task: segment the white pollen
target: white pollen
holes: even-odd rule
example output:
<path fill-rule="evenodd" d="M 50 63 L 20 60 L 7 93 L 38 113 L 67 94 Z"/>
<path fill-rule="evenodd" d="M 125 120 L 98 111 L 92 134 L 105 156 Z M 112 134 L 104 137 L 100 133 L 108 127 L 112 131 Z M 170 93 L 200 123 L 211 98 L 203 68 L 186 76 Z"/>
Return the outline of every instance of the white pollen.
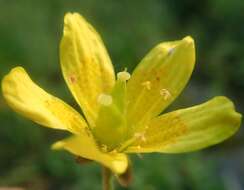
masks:
<path fill-rule="evenodd" d="M 105 94 L 101 94 L 99 95 L 97 100 L 99 104 L 106 106 L 107 106 L 111 105 L 113 100 L 112 101 L 112 96 Z"/>
<path fill-rule="evenodd" d="M 160 95 L 163 96 L 163 99 L 166 100 L 170 98 L 171 96 L 170 92 L 166 89 L 161 89 L 160 91 Z"/>
<path fill-rule="evenodd" d="M 141 85 L 143 86 L 148 90 L 152 89 L 151 88 L 151 82 L 149 81 L 144 81 L 146 82 L 142 82 Z"/>
<path fill-rule="evenodd" d="M 128 71 L 124 71 L 122 72 L 118 72 L 117 75 L 117 79 L 121 81 L 125 81 L 129 80 L 131 76 L 130 73 L 126 72 Z"/>

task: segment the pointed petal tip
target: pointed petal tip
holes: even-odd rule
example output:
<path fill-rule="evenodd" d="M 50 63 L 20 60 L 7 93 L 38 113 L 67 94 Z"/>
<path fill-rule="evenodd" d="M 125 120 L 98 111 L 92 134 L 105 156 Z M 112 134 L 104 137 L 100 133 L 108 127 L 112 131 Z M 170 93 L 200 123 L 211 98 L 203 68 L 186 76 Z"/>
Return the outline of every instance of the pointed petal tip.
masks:
<path fill-rule="evenodd" d="M 64 24 L 68 24 L 69 20 L 73 15 L 74 14 L 70 12 L 66 12 L 68 13 L 65 13 L 64 20 Z"/>
<path fill-rule="evenodd" d="M 7 75 L 12 73 L 15 72 L 21 71 L 25 71 L 25 69 L 21 66 L 17 66 L 13 68 L 12 68 Z"/>
<path fill-rule="evenodd" d="M 69 12 L 65 13 L 65 14 L 64 18 L 67 19 L 68 19 L 76 15 L 81 15 L 79 13 L 75 12 Z"/>
<path fill-rule="evenodd" d="M 182 40 L 187 43 L 192 44 L 194 44 L 194 40 L 191 36 L 187 36 L 182 39 Z"/>
<path fill-rule="evenodd" d="M 67 12 L 66 14 L 65 12 L 64 18 L 64 22 L 67 23 L 67 22 L 72 20 L 73 19 L 81 19 L 86 20 L 80 13 L 76 12 Z"/>
<path fill-rule="evenodd" d="M 78 20 L 81 19 L 86 20 L 82 17 L 83 16 L 76 12 L 67 12 L 64 17 L 64 24 L 65 26 L 70 25 L 73 23 L 74 23 L 74 21 L 78 19 Z"/>
<path fill-rule="evenodd" d="M 213 98 L 215 101 L 223 101 L 221 102 L 225 103 L 229 102 L 234 111 L 235 111 L 235 106 L 232 100 L 225 96 L 217 96 Z"/>
<path fill-rule="evenodd" d="M 226 113 L 231 120 L 233 121 L 233 125 L 229 127 L 233 128 L 233 127 L 237 129 L 235 130 L 233 130 L 233 134 L 235 134 L 237 132 L 241 125 L 242 118 L 242 114 L 238 112 L 237 111 L 233 102 L 232 101 L 232 100 L 225 96 L 217 96 L 213 98 L 214 101 L 219 102 L 224 105 L 224 104 L 229 105 L 229 107 L 228 112 L 226 109 Z"/>
<path fill-rule="evenodd" d="M 51 145 L 51 149 L 54 150 L 59 150 L 63 148 L 64 146 L 64 142 L 60 141 L 57 142 Z"/>
<path fill-rule="evenodd" d="M 7 83 L 6 83 L 10 76 L 16 73 L 17 72 L 25 72 L 25 69 L 24 68 L 20 66 L 15 66 L 17 67 L 12 68 L 3 78 L 1 82 L 1 86 L 3 94 L 4 95 L 5 95 L 4 90 L 4 88 Z"/>
<path fill-rule="evenodd" d="M 188 47 L 194 51 L 195 51 L 195 43 L 194 39 L 190 36 L 187 36 L 182 39 L 182 44 L 186 47 Z"/>

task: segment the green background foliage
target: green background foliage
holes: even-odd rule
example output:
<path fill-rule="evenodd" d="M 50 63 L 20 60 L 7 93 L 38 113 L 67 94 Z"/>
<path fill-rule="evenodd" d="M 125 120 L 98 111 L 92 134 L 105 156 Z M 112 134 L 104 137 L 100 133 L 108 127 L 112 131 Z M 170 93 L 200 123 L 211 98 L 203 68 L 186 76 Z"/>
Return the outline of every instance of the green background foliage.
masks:
<path fill-rule="evenodd" d="M 207 0 L 203 1 L 189 0 L 137 0 L 133 1 L 129 0 L 118 1 L 112 0 L 44 0 L 40 1 L 26 0 L 0 0 L 0 79 L 13 67 L 19 65 L 23 66 L 37 83 L 49 92 L 61 98 L 73 106 L 79 109 L 64 83 L 59 66 L 59 43 L 62 33 L 63 17 L 66 12 L 79 12 L 91 22 L 102 36 L 109 51 L 117 72 L 127 67 L 129 71 L 133 70 L 143 56 L 154 46 L 161 41 L 176 40 L 188 35 L 193 36 L 196 42 L 197 54 L 197 65 L 189 84 L 177 101 L 168 110 L 185 107 L 200 103 L 216 95 L 226 95 L 233 100 L 239 112 L 244 112 L 244 89 L 244 24 L 244 0 Z M 76 164 L 72 155 L 65 152 L 55 152 L 50 150 L 50 146 L 54 141 L 66 137 L 67 133 L 40 127 L 36 124 L 21 117 L 8 108 L 0 95 L 0 186 L 15 186 L 24 187 L 30 190 L 96 190 L 101 189 L 100 168 L 96 163 L 80 166 Z M 134 167 L 133 184 L 127 189 L 140 190 L 234 190 L 244 190 L 244 155 L 243 130 L 241 129 L 235 136 L 221 144 L 199 152 L 175 155 L 159 154 L 132 156 Z M 117 185 L 115 189 L 125 189 Z"/>

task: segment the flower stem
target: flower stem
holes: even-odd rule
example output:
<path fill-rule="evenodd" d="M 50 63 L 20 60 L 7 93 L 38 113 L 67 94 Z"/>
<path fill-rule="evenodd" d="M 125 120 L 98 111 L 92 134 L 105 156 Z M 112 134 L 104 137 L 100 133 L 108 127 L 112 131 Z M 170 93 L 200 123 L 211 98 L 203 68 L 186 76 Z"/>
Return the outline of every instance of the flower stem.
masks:
<path fill-rule="evenodd" d="M 103 183 L 102 181 L 103 185 L 103 190 L 113 190 L 112 182 L 111 177 L 112 177 L 111 172 L 110 170 L 105 167 L 102 167 L 102 171 Z"/>

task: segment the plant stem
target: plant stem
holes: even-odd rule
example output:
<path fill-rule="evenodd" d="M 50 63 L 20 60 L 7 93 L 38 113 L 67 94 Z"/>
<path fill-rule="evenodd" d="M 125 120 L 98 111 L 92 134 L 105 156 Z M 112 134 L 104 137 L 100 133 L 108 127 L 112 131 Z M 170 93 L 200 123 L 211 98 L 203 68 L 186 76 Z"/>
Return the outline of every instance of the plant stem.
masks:
<path fill-rule="evenodd" d="M 103 186 L 103 190 L 113 190 L 111 178 L 112 177 L 111 172 L 110 170 L 105 167 L 102 167 L 102 174 L 103 182 L 102 180 Z"/>

